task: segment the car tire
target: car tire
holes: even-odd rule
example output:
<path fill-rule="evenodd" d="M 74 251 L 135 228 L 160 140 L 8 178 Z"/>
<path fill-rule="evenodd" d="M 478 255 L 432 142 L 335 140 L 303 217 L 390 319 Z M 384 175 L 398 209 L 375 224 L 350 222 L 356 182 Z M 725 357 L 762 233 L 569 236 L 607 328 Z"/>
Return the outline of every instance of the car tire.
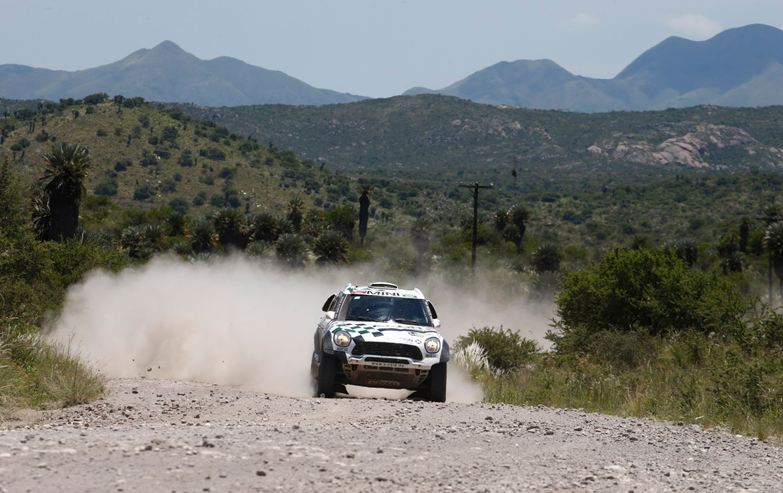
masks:
<path fill-rule="evenodd" d="M 430 381 L 429 400 L 432 402 L 446 402 L 447 371 L 446 363 L 440 363 L 435 365 L 434 365 L 430 371 Z"/>
<path fill-rule="evenodd" d="M 324 354 L 321 359 L 319 367 L 318 377 L 316 381 L 316 387 L 315 396 L 318 397 L 322 396 L 328 398 L 334 397 L 335 391 L 335 384 L 338 360 L 330 355 Z"/>

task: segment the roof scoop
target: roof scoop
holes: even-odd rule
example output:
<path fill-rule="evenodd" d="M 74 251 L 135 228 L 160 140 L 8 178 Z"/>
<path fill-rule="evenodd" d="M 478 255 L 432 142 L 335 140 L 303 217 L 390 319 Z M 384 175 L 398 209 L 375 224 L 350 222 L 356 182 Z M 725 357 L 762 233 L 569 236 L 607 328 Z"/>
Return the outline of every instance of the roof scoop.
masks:
<path fill-rule="evenodd" d="M 368 288 L 369 287 L 371 288 L 386 289 L 398 289 L 398 286 L 395 284 L 387 282 L 376 282 L 369 284 Z"/>

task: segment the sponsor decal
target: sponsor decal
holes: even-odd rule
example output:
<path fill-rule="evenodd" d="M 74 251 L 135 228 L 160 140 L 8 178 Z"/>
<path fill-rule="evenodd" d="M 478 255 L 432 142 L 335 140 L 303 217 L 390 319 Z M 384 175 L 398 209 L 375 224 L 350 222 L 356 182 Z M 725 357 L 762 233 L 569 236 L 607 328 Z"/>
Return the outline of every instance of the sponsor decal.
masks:
<path fill-rule="evenodd" d="M 371 385 L 389 387 L 399 387 L 400 383 L 395 381 L 378 379 L 367 379 L 366 382 L 367 385 Z"/>

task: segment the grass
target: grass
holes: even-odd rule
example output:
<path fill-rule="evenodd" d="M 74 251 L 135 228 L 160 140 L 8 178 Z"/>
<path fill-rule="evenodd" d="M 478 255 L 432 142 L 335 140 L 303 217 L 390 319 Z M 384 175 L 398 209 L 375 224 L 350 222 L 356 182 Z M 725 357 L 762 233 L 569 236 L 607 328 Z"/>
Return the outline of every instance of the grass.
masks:
<path fill-rule="evenodd" d="M 82 361 L 79 354 L 72 351 L 70 346 L 50 342 L 33 332 L 19 331 L 19 327 L 10 327 L 0 337 L 0 409 L 0 422 L 13 418 L 20 409 L 28 408 L 47 409 L 70 406 L 89 402 L 103 395 L 105 391 L 105 379 L 99 372 Z"/>
<path fill-rule="evenodd" d="M 535 406 L 540 405 L 562 408 L 581 408 L 587 411 L 620 416 L 643 417 L 687 423 L 780 442 L 783 438 L 783 370 L 780 364 L 780 356 L 772 351 L 748 351 L 731 342 L 717 341 L 706 343 L 696 352 L 688 354 L 689 336 L 684 334 L 668 340 L 657 339 L 654 350 L 645 362 L 632 367 L 606 363 L 587 356 L 580 357 L 540 353 L 534 362 L 517 371 L 499 372 L 486 365 L 479 348 L 466 347 L 455 351 L 453 360 L 468 371 L 483 387 L 485 402 Z"/>

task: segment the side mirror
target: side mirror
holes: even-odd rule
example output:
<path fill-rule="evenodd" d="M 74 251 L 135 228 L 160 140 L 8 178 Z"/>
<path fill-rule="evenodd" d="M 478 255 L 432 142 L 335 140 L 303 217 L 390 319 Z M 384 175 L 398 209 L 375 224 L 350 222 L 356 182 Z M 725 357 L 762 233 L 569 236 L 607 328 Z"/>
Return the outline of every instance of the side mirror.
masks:
<path fill-rule="evenodd" d="M 332 303 L 335 298 L 335 294 L 332 294 L 326 301 L 322 307 L 322 311 L 326 312 L 329 310 Z M 334 316 L 330 317 L 333 318 L 333 317 Z"/>
<path fill-rule="evenodd" d="M 431 302 L 427 301 L 427 304 L 430 310 L 433 319 L 437 319 L 439 318 L 434 306 Z"/>
<path fill-rule="evenodd" d="M 440 328 L 441 326 L 441 321 L 438 319 L 433 319 L 433 324 L 435 328 Z"/>
<path fill-rule="evenodd" d="M 327 311 L 325 315 L 326 318 L 330 320 L 333 320 L 335 317 L 335 312 L 333 311 Z"/>

